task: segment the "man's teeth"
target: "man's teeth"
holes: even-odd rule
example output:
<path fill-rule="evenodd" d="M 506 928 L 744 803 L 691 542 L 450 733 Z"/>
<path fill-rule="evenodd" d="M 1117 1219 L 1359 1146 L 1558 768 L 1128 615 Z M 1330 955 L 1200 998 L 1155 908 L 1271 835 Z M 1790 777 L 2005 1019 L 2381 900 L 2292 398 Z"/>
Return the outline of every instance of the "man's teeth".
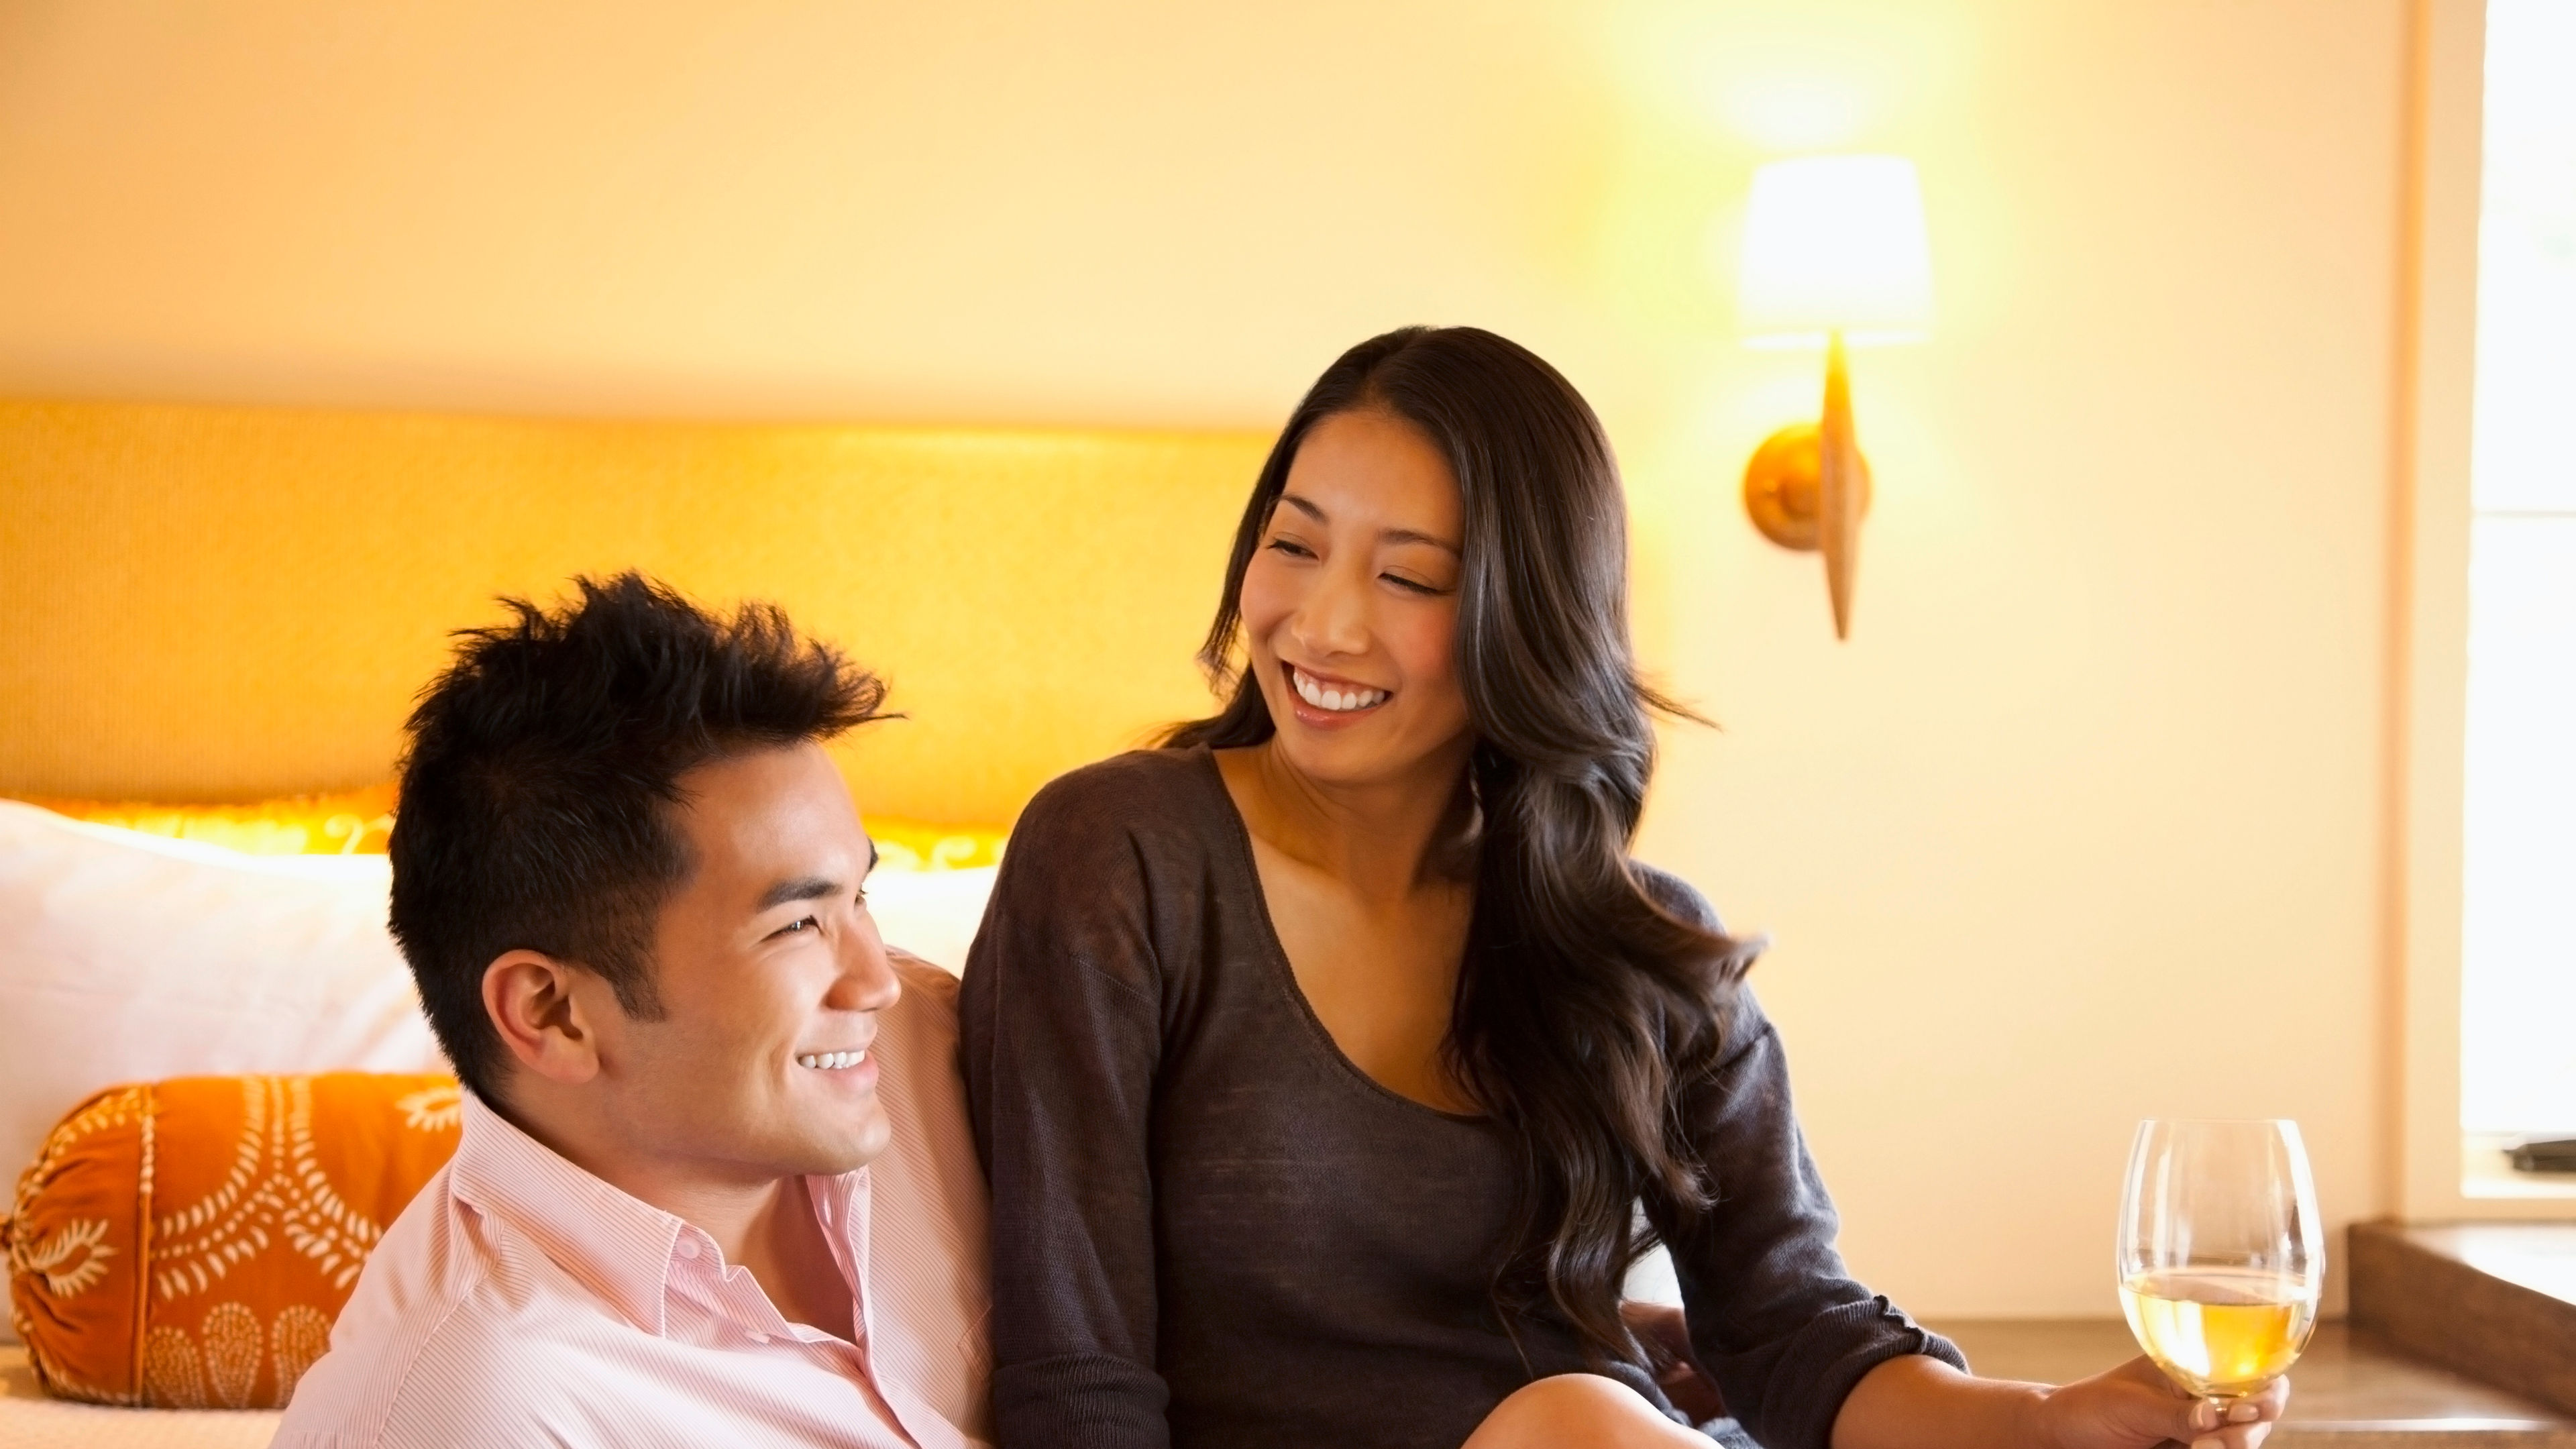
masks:
<path fill-rule="evenodd" d="M 866 1060 L 866 1050 L 798 1055 L 796 1060 L 800 1066 L 822 1070 L 834 1070 L 848 1068 Z"/>
<path fill-rule="evenodd" d="M 1293 687 L 1303 700 L 1315 707 L 1337 712 L 1346 712 L 1373 707 L 1388 698 L 1389 691 L 1360 688 L 1355 688 L 1346 692 L 1322 686 L 1302 671 L 1291 667 Z"/>

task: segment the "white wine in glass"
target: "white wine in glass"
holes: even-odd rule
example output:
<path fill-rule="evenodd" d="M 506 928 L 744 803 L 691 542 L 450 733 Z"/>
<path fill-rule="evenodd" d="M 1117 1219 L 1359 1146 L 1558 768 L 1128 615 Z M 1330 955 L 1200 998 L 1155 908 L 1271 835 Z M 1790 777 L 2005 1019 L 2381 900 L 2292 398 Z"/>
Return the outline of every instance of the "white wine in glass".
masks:
<path fill-rule="evenodd" d="M 2128 1166 L 2117 1245 L 2121 1299 L 2130 1326 L 2147 1355 L 2185 1392 L 2222 1406 L 2261 1392 L 2295 1362 L 2312 1332 L 2322 1288 L 2324 1256 L 2312 1177 L 2297 1125 L 2287 1120 L 2152 1120 L 2140 1123 Z"/>

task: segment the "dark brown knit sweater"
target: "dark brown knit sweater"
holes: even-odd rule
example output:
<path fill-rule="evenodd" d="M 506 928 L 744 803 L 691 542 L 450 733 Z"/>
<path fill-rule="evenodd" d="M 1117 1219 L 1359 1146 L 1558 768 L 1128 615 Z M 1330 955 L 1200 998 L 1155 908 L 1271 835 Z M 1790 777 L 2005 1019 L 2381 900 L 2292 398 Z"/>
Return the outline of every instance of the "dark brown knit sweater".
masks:
<path fill-rule="evenodd" d="M 1490 1122 L 1439 1113 L 1382 1088 L 1345 1059 L 1306 1003 L 1269 922 L 1247 834 L 1207 750 L 1140 751 L 1073 772 L 1042 790 L 1019 821 L 964 976 L 960 1030 L 974 1131 L 993 1188 L 994 1394 L 1003 1449 L 1454 1449 L 1506 1395 L 1534 1378 L 1588 1367 L 1572 1328 L 1545 1316 L 1504 1325 L 1489 1295 L 1515 1187 L 1510 1149 Z M 1748 992 L 1731 1009 L 1727 1067 L 1683 1104 L 1688 1133 L 1713 1168 L 1724 1201 L 1696 1227 L 1669 1234 L 1695 1346 L 1738 1420 L 1769 1449 L 1826 1449 L 1834 1415 L 1860 1375 L 1890 1356 L 1924 1352 L 1963 1365 L 1957 1352 L 1848 1276 L 1833 1245 L 1836 1218 L 1795 1124 L 1780 1041 Z M 1704 900 L 1676 878 L 1647 873 L 1670 906 L 1714 925 Z M 1660 1407 L 1666 1403 L 1643 1368 L 1610 1370 Z"/>

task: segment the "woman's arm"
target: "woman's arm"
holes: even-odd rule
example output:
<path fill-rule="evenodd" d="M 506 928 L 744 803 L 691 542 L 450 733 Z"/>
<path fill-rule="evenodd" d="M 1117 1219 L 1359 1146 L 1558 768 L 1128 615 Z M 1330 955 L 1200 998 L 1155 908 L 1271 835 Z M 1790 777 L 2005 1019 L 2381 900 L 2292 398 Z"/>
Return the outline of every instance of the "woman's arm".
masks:
<path fill-rule="evenodd" d="M 2288 1381 L 2279 1379 L 2263 1394 L 2233 1406 L 2224 1420 L 2212 1406 L 2185 1396 L 2144 1356 L 2094 1377 L 2057 1387 L 1976 1378 L 1935 1360 L 1918 1356 L 1887 1360 L 1866 1374 L 1846 1399 L 1832 1429 L 1832 1449 L 2141 1449 L 2171 1440 L 2199 1449 L 2257 1449 L 2286 1404 Z"/>
<path fill-rule="evenodd" d="M 1702 1221 L 1671 1236 L 1695 1347 L 1716 1378 L 1730 1409 L 1765 1444 L 1816 1449 L 2146 1449 L 2171 1439 L 2202 1449 L 2256 1449 L 2286 1402 L 2286 1383 L 2236 1408 L 2230 1423 L 2183 1395 L 2144 1357 L 2061 1388 L 1975 1378 L 1949 1343 L 1923 1331 L 1845 1275 L 1832 1243 L 1835 1218 L 1797 1133 L 1777 1037 L 1746 993 L 1731 1031 L 1747 1036 L 1719 1077 L 1694 1097 L 1689 1116 L 1715 1173 L 1721 1201 Z"/>
<path fill-rule="evenodd" d="M 2145 1449 L 2170 1439 L 2201 1449 L 2256 1449 L 2287 1402 L 2286 1381 L 2233 1409 L 2228 1420 L 2183 1395 L 2143 1356 L 2091 1378 L 2056 1387 L 1975 1378 L 1955 1348 L 1849 1278 L 1833 1245 L 1837 1219 L 1797 1128 L 1781 1044 L 1749 991 L 1741 991 L 1726 1025 L 1731 1049 L 1723 1069 L 1688 1093 L 1682 1113 L 1696 1150 L 1713 1171 L 1720 1202 L 1688 1223 L 1654 1202 L 1647 1207 L 1671 1248 L 1695 1350 L 1717 1380 L 1730 1412 L 1772 1449 Z M 1669 876 L 1653 876 L 1668 906 L 1716 930 L 1716 918 L 1696 892 Z"/>
<path fill-rule="evenodd" d="M 1838 1219 L 1797 1127 L 1785 1059 L 1776 1033 L 1749 990 L 1736 990 L 1726 1008 L 1727 1055 L 1719 1069 L 1687 1091 L 1682 1106 L 1684 1130 L 1711 1176 L 1718 1201 L 1703 1212 L 1682 1213 L 1673 1204 L 1649 1199 L 1646 1211 L 1668 1245 L 1684 1299 L 1692 1346 L 1717 1383 L 1729 1413 L 1769 1449 L 1851 1449 L 1834 1439 L 1836 1417 L 1861 1379 L 1891 1360 L 1918 1356 L 1963 1369 L 1958 1351 L 1850 1276 L 1835 1247 Z"/>
<path fill-rule="evenodd" d="M 961 1055 L 977 1147 L 991 1184 L 995 1426 L 1000 1444 L 1038 1449 L 1160 1449 L 1168 1443 L 1165 1385 L 1154 1369 L 1157 1323 L 1153 1190 L 1147 1143 L 1161 1032 L 1159 972 L 1151 940 L 1145 875 L 1128 835 L 1074 780 L 1041 791 L 1018 823 L 964 974 L 960 1003 Z"/>

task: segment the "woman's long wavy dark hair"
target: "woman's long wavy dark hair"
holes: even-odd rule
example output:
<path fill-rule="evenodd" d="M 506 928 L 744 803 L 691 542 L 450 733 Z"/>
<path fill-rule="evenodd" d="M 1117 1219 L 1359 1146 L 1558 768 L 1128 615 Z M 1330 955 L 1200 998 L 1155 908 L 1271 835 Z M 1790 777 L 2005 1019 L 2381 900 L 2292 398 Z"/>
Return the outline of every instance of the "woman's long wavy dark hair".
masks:
<path fill-rule="evenodd" d="M 1176 727 L 1166 745 L 1250 746 L 1271 738 L 1275 728 L 1259 687 L 1238 665 L 1241 586 L 1305 434 L 1324 417 L 1378 409 L 1414 424 L 1442 451 L 1461 490 L 1465 533 L 1455 664 L 1476 738 L 1469 774 L 1481 821 L 1473 914 L 1444 1053 L 1457 1078 L 1508 1132 L 1521 1161 L 1521 1189 L 1493 1292 L 1506 1321 L 1551 1305 L 1597 1354 L 1620 1359 L 1638 1354 L 1617 1307 L 1624 1274 L 1654 1241 L 1635 1213 L 1641 1197 L 1659 1200 L 1686 1222 L 1712 1206 L 1717 1186 L 1682 1135 L 1680 1100 L 1721 1061 L 1728 994 L 1751 961 L 1751 949 L 1669 911 L 1645 890 L 1627 856 L 1655 759 L 1650 710 L 1688 716 L 1638 677 L 1627 632 L 1625 508 L 1616 466 L 1599 421 L 1570 383 L 1530 351 L 1482 329 L 1409 327 L 1368 340 L 1338 358 L 1297 407 L 1263 467 L 1235 538 L 1222 601 L 1199 658 L 1231 700 L 1217 716 Z"/>

